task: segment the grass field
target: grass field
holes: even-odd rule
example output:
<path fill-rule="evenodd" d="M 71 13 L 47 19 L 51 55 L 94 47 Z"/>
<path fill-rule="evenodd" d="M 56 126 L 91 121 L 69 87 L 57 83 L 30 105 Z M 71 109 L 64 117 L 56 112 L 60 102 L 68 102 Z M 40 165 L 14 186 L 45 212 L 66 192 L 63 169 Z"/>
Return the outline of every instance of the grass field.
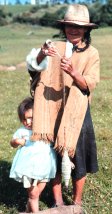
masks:
<path fill-rule="evenodd" d="M 112 105 L 112 74 L 111 76 L 112 68 L 112 29 L 110 28 L 101 28 L 103 29 L 96 30 L 92 32 L 92 42 L 99 51 L 101 60 L 101 81 L 94 93 L 91 108 L 97 142 L 98 151 L 99 171 L 96 175 L 88 175 L 83 197 L 83 201 L 84 207 L 88 214 L 112 214 L 112 141 L 112 113 L 111 109 Z M 16 71 L 12 71 L 0 70 L 0 113 L 1 117 L 0 128 L 0 209 L 2 214 L 15 214 L 19 211 L 24 211 L 27 198 L 26 193 L 21 184 L 9 179 L 9 171 L 13 157 L 16 151 L 10 147 L 9 142 L 14 132 L 20 125 L 17 116 L 16 110 L 19 102 L 25 97 L 29 95 L 29 76 L 25 67 L 16 69 Z M 0 27 L 0 65 L 15 65 L 25 61 L 26 56 L 32 47 L 38 47 L 47 39 L 52 37 L 52 35 L 57 33 L 56 29 L 28 26 L 15 24 L 10 26 Z M 42 195 L 40 202 L 40 208 L 45 209 L 51 206 L 53 198 L 51 189 L 51 185 L 48 185 Z M 71 185 L 67 194 L 63 187 L 63 195 L 66 204 L 71 204 L 71 195 L 72 190 Z"/>

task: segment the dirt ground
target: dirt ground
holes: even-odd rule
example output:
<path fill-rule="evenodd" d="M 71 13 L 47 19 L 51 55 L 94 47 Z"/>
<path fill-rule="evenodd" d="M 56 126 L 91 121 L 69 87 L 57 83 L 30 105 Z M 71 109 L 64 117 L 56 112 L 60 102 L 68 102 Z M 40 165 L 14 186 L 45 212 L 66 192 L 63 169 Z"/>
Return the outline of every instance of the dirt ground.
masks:
<path fill-rule="evenodd" d="M 16 65 L 17 66 L 13 65 L 8 66 L 6 65 L 0 65 L 0 71 L 13 71 L 24 68 L 26 69 L 26 62 L 22 62 Z"/>

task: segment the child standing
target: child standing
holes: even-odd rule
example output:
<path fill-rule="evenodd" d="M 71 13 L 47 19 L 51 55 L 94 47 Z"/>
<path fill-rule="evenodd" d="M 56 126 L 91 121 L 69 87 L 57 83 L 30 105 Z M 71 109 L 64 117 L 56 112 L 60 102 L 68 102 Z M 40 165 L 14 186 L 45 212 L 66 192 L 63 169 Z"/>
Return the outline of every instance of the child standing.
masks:
<path fill-rule="evenodd" d="M 30 140 L 30 137 L 32 133 L 32 127 L 33 105 L 33 99 L 29 97 L 22 101 L 18 107 L 18 114 L 20 121 L 23 125 L 22 127 L 21 127 L 14 133 L 13 138 L 10 143 L 12 147 L 17 148 L 19 145 L 19 148 L 13 160 L 12 166 L 10 172 L 10 178 L 12 178 L 19 182 L 23 183 L 24 188 L 27 188 L 28 193 L 28 197 L 27 208 L 26 212 L 31 212 L 35 213 L 38 212 L 39 208 L 39 197 L 41 193 L 45 187 L 47 182 L 51 179 L 55 177 L 56 169 L 56 157 L 55 152 L 53 149 L 52 145 L 44 142 L 42 141 L 43 140 L 34 142 Z"/>

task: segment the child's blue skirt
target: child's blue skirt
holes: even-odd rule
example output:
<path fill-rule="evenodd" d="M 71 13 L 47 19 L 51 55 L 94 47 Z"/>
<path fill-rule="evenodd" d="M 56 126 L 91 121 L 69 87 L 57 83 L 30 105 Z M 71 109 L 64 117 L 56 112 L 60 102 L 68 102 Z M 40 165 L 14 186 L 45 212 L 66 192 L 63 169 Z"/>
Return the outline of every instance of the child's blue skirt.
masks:
<path fill-rule="evenodd" d="M 56 155 L 54 150 L 51 144 L 44 143 L 43 141 L 35 141 L 37 142 L 26 141 L 26 145 L 20 148 L 19 148 L 14 158 L 10 172 L 10 178 L 12 178 L 19 182 L 23 182 L 24 184 L 24 187 L 30 187 L 29 184 L 27 186 L 27 181 L 32 179 L 37 181 L 37 183 L 43 181 L 48 181 L 53 178 L 55 178 L 56 170 Z M 24 182 L 26 181 L 26 185 Z"/>

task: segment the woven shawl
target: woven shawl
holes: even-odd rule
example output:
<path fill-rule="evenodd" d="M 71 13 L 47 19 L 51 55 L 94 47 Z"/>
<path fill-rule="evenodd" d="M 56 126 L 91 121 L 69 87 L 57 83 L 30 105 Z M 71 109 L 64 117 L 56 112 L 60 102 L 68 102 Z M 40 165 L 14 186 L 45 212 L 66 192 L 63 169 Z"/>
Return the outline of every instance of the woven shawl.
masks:
<path fill-rule="evenodd" d="M 40 140 L 44 140 L 46 142 L 55 142 L 54 148 L 58 151 L 62 153 L 66 149 L 68 150 L 69 156 L 73 156 L 75 152 L 76 146 L 87 109 L 88 101 L 87 95 L 84 95 L 78 87 L 76 86 L 71 77 L 60 69 L 60 59 L 58 55 L 54 57 L 49 57 L 48 68 L 40 74 L 40 79 L 37 84 L 34 97 L 34 101 L 33 124 L 33 134 L 31 139 L 34 141 Z M 80 58 L 80 53 L 73 53 L 71 58 L 73 65 L 78 72 L 83 73 L 86 65 L 87 61 L 83 55 L 83 53 Z M 65 55 L 65 42 L 58 42 L 55 44 L 61 56 Z"/>

